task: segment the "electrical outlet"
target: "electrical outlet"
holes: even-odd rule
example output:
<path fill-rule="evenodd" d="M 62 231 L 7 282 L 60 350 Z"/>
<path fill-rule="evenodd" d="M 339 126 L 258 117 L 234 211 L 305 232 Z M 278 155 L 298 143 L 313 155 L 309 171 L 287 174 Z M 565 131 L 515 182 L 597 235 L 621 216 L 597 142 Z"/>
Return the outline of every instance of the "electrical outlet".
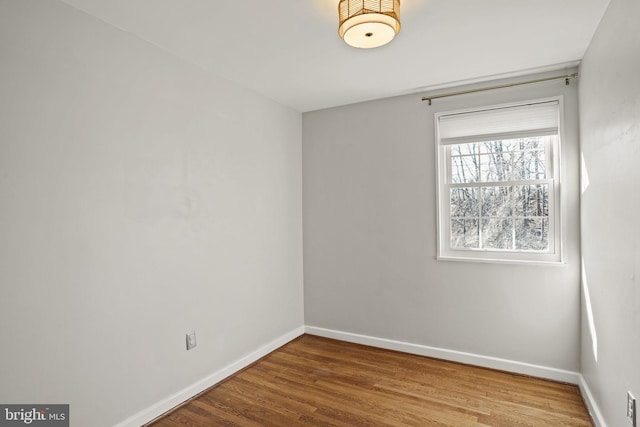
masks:
<path fill-rule="evenodd" d="M 196 341 L 196 336 L 195 331 L 191 331 L 186 334 L 186 350 L 190 350 L 197 346 Z"/>
<path fill-rule="evenodd" d="M 634 397 L 631 393 L 632 392 L 628 391 L 627 398 L 627 418 L 630 424 L 634 427 L 636 427 L 636 401 Z"/>

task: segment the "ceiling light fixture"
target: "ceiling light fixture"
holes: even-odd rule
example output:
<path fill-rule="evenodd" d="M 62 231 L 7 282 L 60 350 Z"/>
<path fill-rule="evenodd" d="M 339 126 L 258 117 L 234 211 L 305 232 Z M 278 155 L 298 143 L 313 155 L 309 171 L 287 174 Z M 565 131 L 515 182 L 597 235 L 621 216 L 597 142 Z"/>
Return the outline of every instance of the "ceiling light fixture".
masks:
<path fill-rule="evenodd" d="M 400 0 L 340 0 L 338 7 L 339 17 L 339 35 L 348 45 L 359 48 L 373 48 L 382 46 L 390 42 L 400 30 Z"/>

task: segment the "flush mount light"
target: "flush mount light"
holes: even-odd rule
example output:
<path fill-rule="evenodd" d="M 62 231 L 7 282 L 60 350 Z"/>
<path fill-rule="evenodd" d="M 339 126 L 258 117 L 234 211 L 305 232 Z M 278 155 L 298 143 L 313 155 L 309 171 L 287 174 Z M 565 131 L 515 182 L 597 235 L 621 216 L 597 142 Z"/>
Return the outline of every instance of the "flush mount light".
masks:
<path fill-rule="evenodd" d="M 382 46 L 390 42 L 400 30 L 400 0 L 340 0 L 338 7 L 339 17 L 339 35 L 348 45 L 359 48 L 373 48 Z"/>

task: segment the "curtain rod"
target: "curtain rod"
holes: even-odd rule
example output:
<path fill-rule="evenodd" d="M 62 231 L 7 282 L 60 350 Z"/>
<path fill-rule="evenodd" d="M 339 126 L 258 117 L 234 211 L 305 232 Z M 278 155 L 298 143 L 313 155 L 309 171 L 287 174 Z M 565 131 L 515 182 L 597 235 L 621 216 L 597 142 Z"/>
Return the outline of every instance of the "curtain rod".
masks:
<path fill-rule="evenodd" d="M 565 84 L 569 86 L 570 79 L 577 78 L 579 73 L 573 73 L 564 75 L 551 77 L 528 81 L 495 86 L 483 88 L 473 89 L 468 90 L 437 95 L 423 97 L 421 101 L 428 101 L 430 106 L 432 104 L 432 100 L 442 98 L 461 95 L 492 90 L 512 87 L 531 84 L 561 79 L 565 79 Z"/>

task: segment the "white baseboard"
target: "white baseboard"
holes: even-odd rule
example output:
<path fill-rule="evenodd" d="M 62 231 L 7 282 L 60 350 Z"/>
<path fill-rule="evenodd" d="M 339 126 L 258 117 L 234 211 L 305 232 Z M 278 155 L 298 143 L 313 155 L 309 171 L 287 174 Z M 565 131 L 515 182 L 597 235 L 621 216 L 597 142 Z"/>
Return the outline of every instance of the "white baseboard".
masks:
<path fill-rule="evenodd" d="M 542 378 L 578 385 L 581 377 L 579 373 L 560 369 L 531 364 L 510 360 L 440 348 L 380 338 L 310 326 L 305 326 L 305 333 L 360 344 L 397 351 L 478 366 Z"/>
<path fill-rule="evenodd" d="M 279 337 L 235 362 L 165 399 L 147 408 L 116 425 L 115 427 L 139 427 L 151 421 L 218 383 L 246 367 L 280 347 L 305 333 L 304 325 Z"/>
<path fill-rule="evenodd" d="M 607 425 L 602 414 L 590 389 L 584 377 L 580 375 L 579 387 L 584 400 L 588 410 L 594 422 L 596 427 L 607 427 Z"/>

